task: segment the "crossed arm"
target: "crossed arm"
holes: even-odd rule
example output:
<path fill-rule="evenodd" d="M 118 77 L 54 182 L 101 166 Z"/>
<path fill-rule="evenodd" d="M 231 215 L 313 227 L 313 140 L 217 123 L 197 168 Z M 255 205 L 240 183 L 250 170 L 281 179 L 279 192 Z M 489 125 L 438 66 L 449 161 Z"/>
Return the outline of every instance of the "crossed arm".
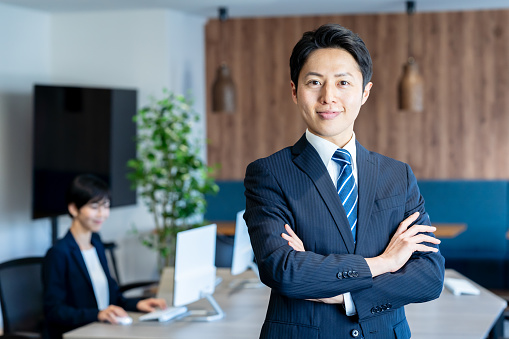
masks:
<path fill-rule="evenodd" d="M 438 248 L 423 244 L 426 242 L 434 244 L 439 244 L 440 240 L 436 238 L 422 233 L 433 232 L 437 229 L 434 226 L 420 225 L 409 226 L 416 221 L 419 216 L 419 212 L 415 212 L 400 223 L 396 231 L 388 245 L 381 255 L 371 258 L 365 258 L 373 277 L 386 273 L 395 272 L 404 266 L 414 252 L 427 252 L 438 252 Z M 281 235 L 293 249 L 303 253 L 305 249 L 302 242 L 287 223 L 285 227 L 288 234 L 282 233 Z M 317 299 L 309 299 L 311 300 L 330 304 L 343 303 L 343 295 L 341 294 L 334 297 Z"/>

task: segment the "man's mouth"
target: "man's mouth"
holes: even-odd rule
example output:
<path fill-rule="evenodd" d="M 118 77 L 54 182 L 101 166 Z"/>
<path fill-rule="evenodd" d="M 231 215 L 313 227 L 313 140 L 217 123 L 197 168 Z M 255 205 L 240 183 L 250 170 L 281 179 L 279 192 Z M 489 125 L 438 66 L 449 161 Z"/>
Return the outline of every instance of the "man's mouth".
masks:
<path fill-rule="evenodd" d="M 317 111 L 317 114 L 323 119 L 328 120 L 333 119 L 340 114 L 340 111 L 327 110 L 325 111 Z"/>

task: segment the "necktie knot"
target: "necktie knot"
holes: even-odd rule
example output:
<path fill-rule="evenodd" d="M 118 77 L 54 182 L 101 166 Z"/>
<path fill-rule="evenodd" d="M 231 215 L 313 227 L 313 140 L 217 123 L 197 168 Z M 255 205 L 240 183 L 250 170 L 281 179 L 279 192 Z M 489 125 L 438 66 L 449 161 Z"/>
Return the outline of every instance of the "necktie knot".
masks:
<path fill-rule="evenodd" d="M 351 165 L 351 157 L 350 153 L 346 150 L 342 149 L 337 149 L 334 154 L 333 153 L 332 159 L 336 162 L 342 167 L 346 164 L 347 165 Z"/>

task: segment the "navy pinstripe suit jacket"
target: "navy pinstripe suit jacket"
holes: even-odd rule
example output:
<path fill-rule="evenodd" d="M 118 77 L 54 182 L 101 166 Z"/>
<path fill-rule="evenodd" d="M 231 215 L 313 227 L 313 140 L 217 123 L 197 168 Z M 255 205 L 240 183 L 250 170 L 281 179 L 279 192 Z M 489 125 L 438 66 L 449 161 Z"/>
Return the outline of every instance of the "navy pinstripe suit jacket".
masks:
<path fill-rule="evenodd" d="M 384 274 L 373 278 L 364 258 L 375 257 L 383 252 L 400 222 L 416 211 L 421 212 L 416 224 L 431 224 L 414 175 L 408 165 L 373 152 L 369 152 L 357 142 L 358 190 L 358 218 L 357 241 L 355 246 L 345 212 L 328 172 L 315 149 L 309 144 L 304 135 L 295 145 L 252 163 L 247 167 L 245 180 L 246 210 L 245 217 L 262 281 L 272 289 L 265 322 L 262 328 L 260 338 L 324 339 L 333 338 L 352 338 L 356 330 L 365 338 L 411 338 L 403 306 L 410 303 L 424 302 L 437 298 L 442 290 L 444 271 L 444 259 L 440 253 L 416 252 L 398 272 Z M 358 316 L 347 317 L 343 305 L 333 305 L 304 300 L 336 296 L 350 291 Z M 303 242 L 306 252 L 295 252 L 281 236 L 287 222 Z"/>

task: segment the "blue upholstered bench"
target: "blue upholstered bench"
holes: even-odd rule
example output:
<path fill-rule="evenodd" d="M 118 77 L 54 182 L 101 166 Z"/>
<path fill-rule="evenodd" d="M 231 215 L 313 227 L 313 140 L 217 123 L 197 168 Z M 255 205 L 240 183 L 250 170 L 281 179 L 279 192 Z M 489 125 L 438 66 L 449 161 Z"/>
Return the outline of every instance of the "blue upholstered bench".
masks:
<path fill-rule="evenodd" d="M 240 180 L 236 181 L 217 181 L 220 191 L 215 195 L 206 196 L 207 204 L 207 211 L 205 215 L 205 219 L 213 221 L 235 221 L 237 212 L 245 209 L 246 203 L 244 192 L 244 186 L 243 181 Z"/>
<path fill-rule="evenodd" d="M 506 233 L 508 229 L 509 215 L 509 182 L 505 181 L 435 180 L 420 180 L 418 184 L 425 201 L 425 205 L 431 219 L 432 223 L 463 223 L 467 225 L 466 231 L 451 239 L 443 239 L 441 246 L 442 253 L 449 258 L 500 258 L 506 256 L 507 248 Z M 217 181 L 221 191 L 216 195 L 207 197 L 208 208 L 204 218 L 214 221 L 234 221 L 237 212 L 245 208 L 244 186 L 242 180 L 236 181 Z"/>
<path fill-rule="evenodd" d="M 244 194 L 244 188 L 243 181 L 239 180 L 240 181 L 216 181 L 220 189 L 220 191 L 215 195 L 210 195 L 206 196 L 207 206 L 207 210 L 204 217 L 207 220 L 213 222 L 235 222 L 237 212 L 245 209 L 246 202 Z M 233 237 L 220 234 L 218 233 L 216 245 L 216 267 L 230 267 L 231 265 L 233 249 Z"/>
<path fill-rule="evenodd" d="M 444 257 L 452 259 L 500 259 L 506 257 L 507 249 L 506 233 L 508 229 L 509 188 L 508 181 L 475 181 L 459 180 L 429 181 L 418 181 L 421 193 L 425 200 L 426 209 L 430 216 L 432 223 L 463 223 L 467 225 L 467 229 L 456 237 L 451 239 L 442 239 L 441 250 Z"/>
<path fill-rule="evenodd" d="M 509 191 L 509 183 L 505 181 L 491 181 L 449 180 L 437 181 L 425 180 L 418 183 L 426 205 L 432 223 L 466 223 L 467 229 L 456 237 L 449 239 L 443 239 L 440 248 L 446 260 L 446 267 L 455 269 L 466 276 L 487 288 L 500 289 L 509 289 L 508 249 L 506 235 L 508 229 Z"/>
<path fill-rule="evenodd" d="M 509 222 L 509 182 L 505 181 L 475 180 L 419 180 L 418 185 L 425 200 L 426 208 L 433 223 L 463 223 L 467 225 L 467 229 L 456 237 L 449 239 L 443 239 L 440 247 L 442 253 L 446 259 L 446 264 L 461 262 L 466 264 L 474 276 L 481 268 L 487 269 L 487 263 L 494 266 L 491 270 L 504 271 L 508 256 L 508 242 L 506 238 Z M 243 181 L 217 181 L 221 191 L 216 195 L 207 197 L 208 206 L 205 218 L 212 221 L 234 221 L 237 212 L 245 208 L 245 201 Z M 218 255 L 225 257 L 217 259 L 223 262 L 222 266 L 227 266 L 231 242 L 227 239 L 218 239 L 218 246 L 223 248 Z M 475 267 L 474 262 L 480 262 L 479 267 Z M 464 267 L 463 273 L 470 276 Z M 461 271 L 461 268 L 448 265 Z"/>

